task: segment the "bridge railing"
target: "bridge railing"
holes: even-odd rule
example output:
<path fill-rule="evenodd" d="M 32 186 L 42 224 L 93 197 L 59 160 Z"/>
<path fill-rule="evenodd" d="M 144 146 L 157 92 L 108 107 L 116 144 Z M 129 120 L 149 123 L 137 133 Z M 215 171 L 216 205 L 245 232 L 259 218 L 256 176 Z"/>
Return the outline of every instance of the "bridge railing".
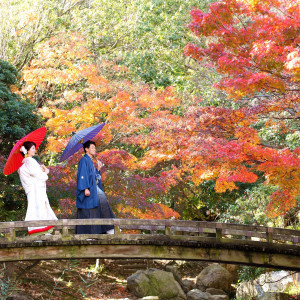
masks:
<path fill-rule="evenodd" d="M 232 240 L 243 240 L 256 241 L 281 244 L 292 244 L 300 246 L 300 231 L 296 230 L 250 225 L 196 221 L 174 220 L 155 220 L 133 219 L 60 219 L 62 220 L 42 221 L 27 221 L 5 222 L 0 222 L 0 244 L 19 243 L 30 243 L 38 238 L 35 236 L 28 236 L 27 229 L 29 227 L 54 226 L 54 234 L 51 236 L 43 236 L 43 240 L 50 241 L 83 240 L 87 238 L 101 238 L 101 235 L 76 235 L 74 230 L 76 225 L 114 225 L 115 233 L 112 237 L 128 235 L 133 236 L 143 235 L 145 238 L 147 234 L 156 235 L 156 234 L 163 235 L 178 239 L 192 240 L 207 239 L 213 238 L 221 241 Z"/>

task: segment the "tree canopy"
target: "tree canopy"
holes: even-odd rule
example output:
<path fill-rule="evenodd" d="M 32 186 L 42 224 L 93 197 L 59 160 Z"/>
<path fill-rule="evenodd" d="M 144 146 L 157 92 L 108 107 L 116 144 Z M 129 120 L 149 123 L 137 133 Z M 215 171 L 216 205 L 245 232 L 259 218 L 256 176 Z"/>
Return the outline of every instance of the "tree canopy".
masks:
<path fill-rule="evenodd" d="M 51 165 L 52 174 L 48 184 L 51 197 L 57 200 L 62 214 L 73 206 L 76 168 L 81 152 L 76 154 L 63 164 L 57 162 L 73 131 L 103 122 L 107 124 L 95 138 L 100 156 L 107 166 L 102 175 L 106 191 L 120 217 L 180 217 L 173 209 L 177 210 L 182 218 L 193 219 L 221 218 L 250 199 L 259 210 L 258 198 L 263 202 L 269 217 L 284 216 L 298 207 L 300 181 L 299 80 L 300 72 L 299 29 L 300 11 L 296 1 L 271 0 L 259 1 L 227 0 L 220 2 L 206 2 L 174 0 L 166 2 L 145 0 L 109 2 L 103 0 L 85 1 L 47 1 L 37 1 L 32 6 L 32 16 L 28 5 L 25 15 L 29 15 L 18 31 L 21 40 L 5 48 L 7 57 L 22 69 L 21 88 L 18 92 L 22 99 L 28 99 L 43 117 L 43 122 L 48 129 L 47 145 L 41 156 Z M 28 0 L 21 4 L 16 1 L 13 12 L 32 2 Z M 8 27 L 3 32 L 11 32 Z"/>
<path fill-rule="evenodd" d="M 21 101 L 20 97 L 14 92 L 17 92 L 17 88 L 15 85 L 19 76 L 17 70 L 8 62 L 0 60 L 0 139 L 1 143 L 0 150 L 2 155 L 8 155 L 14 142 L 22 137 L 29 132 L 37 128 L 40 118 L 36 113 L 36 106 L 26 101 Z"/>

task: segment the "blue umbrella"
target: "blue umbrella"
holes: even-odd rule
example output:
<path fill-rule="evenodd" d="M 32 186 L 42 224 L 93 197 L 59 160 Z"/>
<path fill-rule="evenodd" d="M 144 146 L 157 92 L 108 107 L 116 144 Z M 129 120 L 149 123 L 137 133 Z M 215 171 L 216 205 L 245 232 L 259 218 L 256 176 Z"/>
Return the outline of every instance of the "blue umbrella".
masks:
<path fill-rule="evenodd" d="M 81 148 L 86 141 L 90 140 L 104 127 L 105 123 L 101 123 L 103 124 L 96 125 L 73 133 L 74 134 L 71 138 L 62 155 L 60 159 L 60 162 L 64 161 L 75 153 Z"/>

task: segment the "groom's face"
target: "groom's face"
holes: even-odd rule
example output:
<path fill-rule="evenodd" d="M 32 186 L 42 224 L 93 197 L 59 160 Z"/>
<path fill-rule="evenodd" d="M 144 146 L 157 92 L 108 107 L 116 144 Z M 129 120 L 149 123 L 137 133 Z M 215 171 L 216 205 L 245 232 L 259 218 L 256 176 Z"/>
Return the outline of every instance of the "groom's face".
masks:
<path fill-rule="evenodd" d="M 85 149 L 87 154 L 91 155 L 92 156 L 96 155 L 96 148 L 94 144 L 91 144 L 90 147 Z"/>

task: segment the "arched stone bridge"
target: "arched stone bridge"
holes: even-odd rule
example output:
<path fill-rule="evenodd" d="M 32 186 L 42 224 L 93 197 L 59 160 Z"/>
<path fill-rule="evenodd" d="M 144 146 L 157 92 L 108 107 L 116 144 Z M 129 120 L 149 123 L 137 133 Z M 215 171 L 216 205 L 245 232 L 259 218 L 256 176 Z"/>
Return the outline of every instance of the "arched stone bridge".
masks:
<path fill-rule="evenodd" d="M 80 258 L 138 258 L 161 259 L 192 260 L 199 260 L 257 266 L 300 271 L 300 245 L 299 241 L 300 231 L 296 230 L 247 225 L 194 221 L 170 220 L 106 219 L 91 219 L 87 220 L 67 219 L 54 221 L 0 222 L 0 262 L 11 261 Z M 106 234 L 98 235 L 78 235 L 74 234 L 75 225 L 115 225 L 115 234 L 111 235 Z M 55 233 L 51 236 L 28 236 L 27 227 L 45 226 L 46 225 L 55 225 Z"/>

